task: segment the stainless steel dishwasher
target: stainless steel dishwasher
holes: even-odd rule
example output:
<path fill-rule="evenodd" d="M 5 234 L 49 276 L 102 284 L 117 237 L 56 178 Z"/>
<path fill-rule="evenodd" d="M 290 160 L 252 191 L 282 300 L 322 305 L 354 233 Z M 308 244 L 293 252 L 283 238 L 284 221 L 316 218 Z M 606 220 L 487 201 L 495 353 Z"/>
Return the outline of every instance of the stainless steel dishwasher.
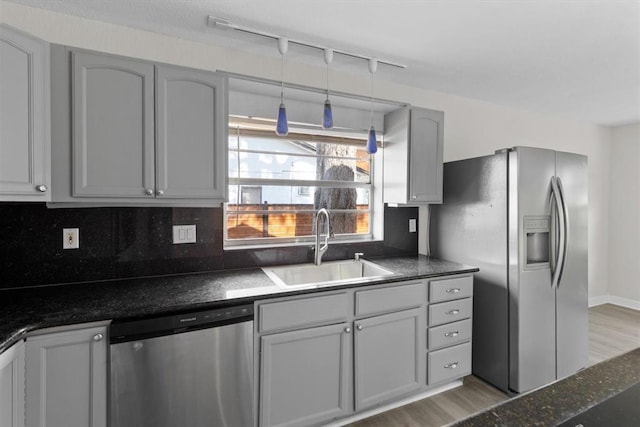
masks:
<path fill-rule="evenodd" d="M 157 318 L 111 324 L 110 331 L 110 427 L 116 427 L 245 427 L 252 427 L 254 423 L 253 410 L 253 304 Z"/>

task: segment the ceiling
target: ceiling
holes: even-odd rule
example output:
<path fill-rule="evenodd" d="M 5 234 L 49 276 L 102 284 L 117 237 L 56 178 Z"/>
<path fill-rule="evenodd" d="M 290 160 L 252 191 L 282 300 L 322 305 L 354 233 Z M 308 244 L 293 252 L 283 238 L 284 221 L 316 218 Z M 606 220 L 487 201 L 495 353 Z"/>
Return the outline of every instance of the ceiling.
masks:
<path fill-rule="evenodd" d="M 274 41 L 229 30 L 214 29 L 207 26 L 207 15 L 225 18 L 242 26 L 311 43 L 389 60 L 408 65 L 405 70 L 379 65 L 376 78 L 486 101 L 497 104 L 603 125 L 615 125 L 640 122 L 640 2 L 636 0 L 525 0 L 500 1 L 458 0 L 103 0 L 9 0 L 18 3 L 214 44 L 241 49 L 268 56 L 279 56 Z M 322 54 L 312 49 L 291 47 L 286 60 L 314 63 L 323 67 Z M 336 56 L 332 67 L 346 71 L 368 72 L 364 62 Z"/>

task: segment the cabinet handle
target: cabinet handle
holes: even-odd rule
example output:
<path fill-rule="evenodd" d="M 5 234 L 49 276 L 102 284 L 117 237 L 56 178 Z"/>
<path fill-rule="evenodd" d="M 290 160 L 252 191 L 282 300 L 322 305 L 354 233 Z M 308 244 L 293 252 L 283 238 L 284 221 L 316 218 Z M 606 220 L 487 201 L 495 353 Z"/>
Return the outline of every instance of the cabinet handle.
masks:
<path fill-rule="evenodd" d="M 455 315 L 459 313 L 461 311 L 458 309 L 455 309 L 451 310 L 445 313 L 447 315 Z"/>
<path fill-rule="evenodd" d="M 36 185 L 36 190 L 43 193 L 46 192 L 47 192 L 48 189 L 46 185 L 38 185 L 37 187 Z"/>
<path fill-rule="evenodd" d="M 164 195 L 164 191 L 162 190 L 157 190 L 156 193 L 157 196 L 162 196 Z"/>
<path fill-rule="evenodd" d="M 460 288 L 451 288 L 446 290 L 446 293 L 458 293 L 460 292 Z"/>
<path fill-rule="evenodd" d="M 349 334 L 351 332 L 351 328 L 349 327 L 345 327 L 344 330 L 345 333 Z"/>
<path fill-rule="evenodd" d="M 448 332 L 443 335 L 446 337 L 455 337 L 459 335 L 459 331 L 454 331 L 452 332 Z"/>
<path fill-rule="evenodd" d="M 103 340 L 104 336 L 102 333 L 99 333 L 93 336 L 93 341 L 98 342 Z"/>
<path fill-rule="evenodd" d="M 149 188 L 145 189 L 145 194 L 151 196 L 155 193 L 154 192 L 153 189 Z"/>
<path fill-rule="evenodd" d="M 444 365 L 444 368 L 449 369 L 453 369 L 457 368 L 459 362 L 457 361 L 455 361 L 455 362 Z"/>
<path fill-rule="evenodd" d="M 363 326 L 358 324 L 356 327 L 358 331 L 362 331 L 363 330 Z"/>

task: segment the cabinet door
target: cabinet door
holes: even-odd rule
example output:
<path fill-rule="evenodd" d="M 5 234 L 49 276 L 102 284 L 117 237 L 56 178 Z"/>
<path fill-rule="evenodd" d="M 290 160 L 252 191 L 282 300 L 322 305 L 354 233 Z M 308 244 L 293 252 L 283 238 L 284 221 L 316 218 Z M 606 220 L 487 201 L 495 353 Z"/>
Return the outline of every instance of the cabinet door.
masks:
<path fill-rule="evenodd" d="M 264 426 L 307 426 L 349 414 L 349 401 L 348 392 L 351 333 L 347 323 L 333 325 L 263 336 L 260 340 L 261 361 L 260 368 L 260 394 L 259 425 Z"/>
<path fill-rule="evenodd" d="M 355 321 L 355 348 L 354 352 L 355 380 L 355 407 L 356 411 L 393 399 L 421 387 L 425 381 L 424 337 L 425 329 L 424 309 L 414 309 Z"/>
<path fill-rule="evenodd" d="M 0 356 L 0 427 L 24 427 L 24 398 L 25 394 L 24 371 L 24 347 L 23 342 L 19 342 L 3 352 Z"/>
<path fill-rule="evenodd" d="M 226 98 L 226 78 L 217 74 L 167 66 L 158 66 L 156 80 L 156 132 L 157 138 L 156 195 L 161 197 L 184 198 L 211 198 L 224 200 L 226 192 L 227 103 Z"/>
<path fill-rule="evenodd" d="M 48 44 L 40 40 L 29 37 L 4 26 L 0 27 L 0 201 L 49 201 L 50 163 L 49 96 L 48 70 L 49 66 Z"/>
<path fill-rule="evenodd" d="M 107 379 L 107 351 L 106 328 L 98 327 L 36 336 L 27 339 L 26 350 L 26 425 L 33 427 L 106 427 Z"/>
<path fill-rule="evenodd" d="M 154 65 L 127 59 L 85 52 L 72 52 L 73 144 L 73 195 L 77 197 L 111 197 L 115 198 L 154 197 Z"/>
<path fill-rule="evenodd" d="M 420 109 L 412 109 L 410 120 L 410 151 L 409 160 L 410 164 L 409 203 L 425 202 L 434 203 L 442 203 L 443 147 L 444 113 L 439 111 Z"/>

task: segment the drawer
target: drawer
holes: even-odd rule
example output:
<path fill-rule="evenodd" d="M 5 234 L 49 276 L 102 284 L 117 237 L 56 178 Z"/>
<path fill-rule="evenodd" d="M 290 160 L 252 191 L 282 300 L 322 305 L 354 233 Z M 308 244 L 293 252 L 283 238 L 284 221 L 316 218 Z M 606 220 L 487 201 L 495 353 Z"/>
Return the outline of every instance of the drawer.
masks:
<path fill-rule="evenodd" d="M 433 303 L 450 300 L 466 298 L 472 296 L 473 288 L 473 276 L 467 276 L 463 277 L 457 277 L 449 279 L 435 280 L 430 281 L 429 286 L 429 299 L 430 303 Z"/>
<path fill-rule="evenodd" d="M 293 329 L 308 326 L 314 326 L 338 322 L 346 321 L 348 313 L 348 297 L 346 293 L 336 294 L 269 303 L 260 304 L 258 310 L 258 329 L 260 333 L 288 329 Z"/>
<path fill-rule="evenodd" d="M 472 299 L 469 298 L 429 305 L 428 323 L 429 327 L 452 322 L 473 317 L 472 316 Z"/>
<path fill-rule="evenodd" d="M 426 302 L 426 285 L 424 281 L 421 281 L 410 284 L 393 286 L 371 290 L 359 291 L 355 292 L 355 312 L 356 316 L 362 316 L 384 312 L 395 311 L 420 306 Z"/>
<path fill-rule="evenodd" d="M 427 384 L 432 385 L 444 382 L 448 380 L 453 380 L 471 374 L 471 342 L 428 353 L 427 370 Z"/>
<path fill-rule="evenodd" d="M 459 321 L 428 329 L 428 349 L 433 350 L 439 348 L 456 344 L 470 340 L 472 333 L 472 326 L 471 319 Z"/>

